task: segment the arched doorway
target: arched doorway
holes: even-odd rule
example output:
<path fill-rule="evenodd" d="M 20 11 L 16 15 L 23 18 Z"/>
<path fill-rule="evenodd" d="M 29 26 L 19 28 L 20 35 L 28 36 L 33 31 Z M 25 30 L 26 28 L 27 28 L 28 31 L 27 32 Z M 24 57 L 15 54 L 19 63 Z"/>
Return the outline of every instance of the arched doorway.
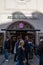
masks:
<path fill-rule="evenodd" d="M 28 37 L 31 37 L 33 41 L 34 45 L 35 43 L 35 34 L 36 36 L 35 31 L 31 31 L 34 30 L 35 30 L 33 26 L 29 23 L 28 23 L 25 21 L 17 21 L 11 24 L 7 27 L 7 30 L 10 30 L 5 32 L 7 33 L 5 34 L 12 36 L 10 37 L 14 37 L 18 38 L 16 37 L 21 36 L 24 40 L 25 38 L 25 36 L 28 35 Z"/>
<path fill-rule="evenodd" d="M 36 40 L 35 36 L 36 38 L 36 33 L 35 29 L 31 24 L 26 22 L 27 21 L 18 21 L 14 22 L 7 27 L 7 29 L 1 29 L 6 31 L 6 37 L 7 35 L 10 39 L 10 51 L 12 48 L 12 39 L 15 40 L 17 40 L 17 37 L 20 36 L 23 38 L 21 39 L 25 39 L 25 36 L 28 35 L 28 37 L 32 39 L 32 40 L 35 45 L 35 38 Z"/>

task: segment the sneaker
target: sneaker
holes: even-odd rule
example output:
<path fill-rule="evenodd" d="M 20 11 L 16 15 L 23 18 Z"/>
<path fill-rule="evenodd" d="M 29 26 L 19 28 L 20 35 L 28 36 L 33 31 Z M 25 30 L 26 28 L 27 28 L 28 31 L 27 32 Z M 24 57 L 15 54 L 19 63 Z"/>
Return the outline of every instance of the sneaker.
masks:
<path fill-rule="evenodd" d="M 9 59 L 5 60 L 5 61 L 9 61 L 7 60 Z"/>

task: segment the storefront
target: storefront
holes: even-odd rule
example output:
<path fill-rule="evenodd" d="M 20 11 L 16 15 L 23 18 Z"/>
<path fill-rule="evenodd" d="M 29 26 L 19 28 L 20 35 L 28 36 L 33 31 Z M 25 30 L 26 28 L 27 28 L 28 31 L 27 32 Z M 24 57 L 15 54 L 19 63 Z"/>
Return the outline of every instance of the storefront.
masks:
<path fill-rule="evenodd" d="M 7 29 L 1 29 L 5 31 L 6 31 L 6 36 L 15 37 L 16 37 L 16 40 L 18 36 L 21 36 L 24 40 L 26 35 L 28 35 L 28 37 L 30 37 L 33 41 L 34 45 L 36 42 L 36 31 L 40 31 L 39 30 L 35 30 L 35 28 L 30 24 L 25 21 L 17 21 L 13 23 L 8 26 Z"/>

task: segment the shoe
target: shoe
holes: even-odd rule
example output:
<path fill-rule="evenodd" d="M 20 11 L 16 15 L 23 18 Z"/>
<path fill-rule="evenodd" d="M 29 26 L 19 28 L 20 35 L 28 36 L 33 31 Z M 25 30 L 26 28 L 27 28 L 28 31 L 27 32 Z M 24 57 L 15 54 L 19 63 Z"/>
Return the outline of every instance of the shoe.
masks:
<path fill-rule="evenodd" d="M 9 59 L 5 60 L 5 61 L 9 61 L 7 60 Z"/>

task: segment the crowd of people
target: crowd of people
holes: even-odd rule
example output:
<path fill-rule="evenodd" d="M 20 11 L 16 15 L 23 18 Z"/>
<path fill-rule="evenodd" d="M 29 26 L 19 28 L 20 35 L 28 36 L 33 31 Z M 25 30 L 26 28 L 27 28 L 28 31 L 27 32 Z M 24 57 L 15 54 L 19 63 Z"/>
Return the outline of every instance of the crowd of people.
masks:
<path fill-rule="evenodd" d="M 14 36 L 13 39 L 11 47 L 12 45 L 11 50 L 11 51 L 14 55 L 14 62 L 17 61 L 19 63 L 16 65 L 30 65 L 29 60 L 30 59 L 34 58 L 33 57 L 34 49 L 35 46 L 32 40 L 32 39 L 27 36 L 25 36 L 25 39 L 24 39 L 19 36 L 18 36 L 16 40 Z M 9 55 L 8 55 L 10 51 L 10 41 L 8 37 L 7 37 L 5 41 L 4 46 L 5 54 L 4 52 L 5 58 L 5 60 L 8 61 Z M 42 46 L 43 42 L 42 43 L 43 40 L 41 40 L 39 46 L 38 47 L 38 51 L 37 49 L 38 54 L 40 57 L 40 63 L 38 64 L 43 65 L 43 44 Z"/>

